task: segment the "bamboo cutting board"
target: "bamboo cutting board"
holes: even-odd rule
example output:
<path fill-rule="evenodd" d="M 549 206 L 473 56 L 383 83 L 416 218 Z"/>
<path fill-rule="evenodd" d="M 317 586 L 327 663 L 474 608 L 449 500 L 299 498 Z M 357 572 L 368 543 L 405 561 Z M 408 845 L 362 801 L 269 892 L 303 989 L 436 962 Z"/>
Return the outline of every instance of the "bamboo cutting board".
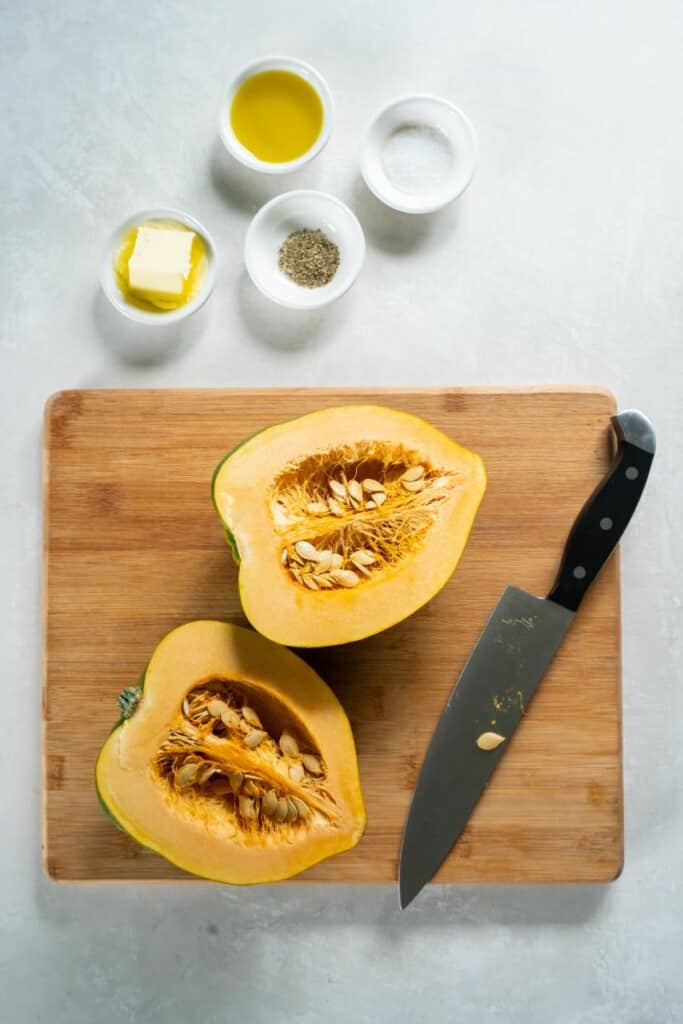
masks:
<path fill-rule="evenodd" d="M 261 427 L 326 406 L 356 402 L 380 402 L 421 415 L 485 458 L 490 485 L 459 568 L 443 592 L 413 617 L 378 636 L 352 645 L 303 653 L 334 688 L 348 712 L 356 739 L 368 818 L 367 831 L 357 848 L 310 869 L 302 879 L 329 882 L 395 882 L 402 827 L 423 755 L 450 688 L 504 586 L 510 581 L 541 596 L 549 590 L 571 522 L 608 465 L 611 445 L 608 423 L 615 401 L 598 390 L 489 390 L 349 391 L 299 390 L 74 391 L 58 393 L 47 405 L 45 432 L 44 858 L 48 875 L 58 880 L 175 880 L 189 877 L 115 829 L 100 810 L 93 785 L 95 757 L 116 717 L 117 692 L 134 682 L 158 641 L 170 628 L 193 618 L 217 618 L 244 624 L 236 589 L 236 572 L 210 499 L 210 476 L 221 455 Z M 621 870 L 622 842 L 619 562 L 614 558 L 590 592 L 565 643 L 460 840 L 435 879 L 442 882 L 576 882 L 612 880 Z"/>

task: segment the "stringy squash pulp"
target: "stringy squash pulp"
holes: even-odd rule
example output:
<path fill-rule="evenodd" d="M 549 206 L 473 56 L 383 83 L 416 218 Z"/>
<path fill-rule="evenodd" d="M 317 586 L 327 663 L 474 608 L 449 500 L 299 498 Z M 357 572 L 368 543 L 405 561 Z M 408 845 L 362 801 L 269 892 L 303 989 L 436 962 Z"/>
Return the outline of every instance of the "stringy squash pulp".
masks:
<path fill-rule="evenodd" d="M 217 466 L 212 487 L 214 503 L 240 565 L 239 588 L 243 608 L 252 625 L 265 636 L 291 646 L 310 647 L 340 644 L 370 636 L 406 618 L 442 589 L 457 566 L 485 490 L 486 476 L 482 460 L 428 423 L 412 415 L 381 406 L 348 406 L 326 409 L 266 429 L 236 448 Z"/>
<path fill-rule="evenodd" d="M 185 624 L 168 634 L 157 647 L 138 687 L 122 693 L 120 703 L 124 716 L 103 746 L 96 765 L 97 790 L 104 807 L 121 828 L 186 871 L 217 881 L 239 884 L 270 882 L 290 877 L 329 856 L 355 846 L 364 830 L 365 816 L 353 738 L 346 715 L 333 693 L 314 671 L 291 652 L 246 629 L 215 621 L 198 621 Z"/>

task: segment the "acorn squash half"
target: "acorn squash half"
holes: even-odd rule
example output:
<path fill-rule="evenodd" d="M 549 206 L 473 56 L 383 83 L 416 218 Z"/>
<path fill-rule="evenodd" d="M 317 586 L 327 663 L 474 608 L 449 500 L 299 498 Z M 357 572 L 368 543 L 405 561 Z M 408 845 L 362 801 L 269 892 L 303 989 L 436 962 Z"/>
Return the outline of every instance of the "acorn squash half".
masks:
<path fill-rule="evenodd" d="M 397 623 L 421 607 L 444 586 L 459 562 L 487 483 L 483 460 L 417 416 L 379 406 L 348 405 L 319 411 L 260 431 L 228 454 L 215 470 L 212 486 L 213 501 L 239 564 L 239 593 L 246 616 L 261 634 L 290 646 L 311 647 L 339 644 L 367 637 Z"/>
<path fill-rule="evenodd" d="M 95 770 L 99 799 L 115 822 L 135 839 L 187 871 L 217 881 L 239 884 L 277 881 L 296 874 L 325 858 L 355 846 L 364 830 L 365 816 L 354 743 L 348 720 L 336 697 L 320 677 L 296 655 L 247 629 L 216 621 L 195 621 L 174 629 L 159 643 L 137 687 L 124 691 L 119 700 L 123 716 L 101 749 Z"/>

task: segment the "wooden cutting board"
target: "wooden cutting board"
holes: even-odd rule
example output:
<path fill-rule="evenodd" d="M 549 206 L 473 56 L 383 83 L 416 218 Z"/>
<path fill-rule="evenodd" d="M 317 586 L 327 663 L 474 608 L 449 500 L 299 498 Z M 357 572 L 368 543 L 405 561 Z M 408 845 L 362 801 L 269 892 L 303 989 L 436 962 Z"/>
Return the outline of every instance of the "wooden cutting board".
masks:
<path fill-rule="evenodd" d="M 302 880 L 395 883 L 402 827 L 422 759 L 445 699 L 504 586 L 510 581 L 541 596 L 549 590 L 571 522 L 610 462 L 612 397 L 601 390 L 424 390 L 420 391 L 301 390 L 153 390 L 61 392 L 47 404 L 45 432 L 44 858 L 48 875 L 59 880 L 175 880 L 189 877 L 115 829 L 100 810 L 92 781 L 96 755 L 117 715 L 116 695 L 135 680 L 161 636 L 179 623 L 196 618 L 218 618 L 244 624 L 236 589 L 236 572 L 210 499 L 210 480 L 216 461 L 242 438 L 266 426 L 326 406 L 358 402 L 380 402 L 421 415 L 485 458 L 490 483 L 461 565 L 445 589 L 415 616 L 378 636 L 356 644 L 303 653 L 336 691 L 348 712 L 357 742 L 368 817 L 367 831 L 357 848 L 309 870 Z M 623 850 L 620 676 L 620 598 L 618 561 L 614 557 L 588 596 L 565 643 L 460 840 L 436 878 L 441 882 L 576 882 L 612 880 L 620 871 Z"/>

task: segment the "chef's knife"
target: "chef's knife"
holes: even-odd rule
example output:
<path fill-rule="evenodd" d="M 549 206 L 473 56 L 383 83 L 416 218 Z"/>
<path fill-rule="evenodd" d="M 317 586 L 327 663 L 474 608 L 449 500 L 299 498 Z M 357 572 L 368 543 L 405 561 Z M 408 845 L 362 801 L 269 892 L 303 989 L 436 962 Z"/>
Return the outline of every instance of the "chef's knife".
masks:
<path fill-rule="evenodd" d="M 403 838 L 399 872 L 400 904 L 404 909 L 434 875 L 460 835 L 571 624 L 584 595 L 614 550 L 641 497 L 655 452 L 655 432 L 645 415 L 630 409 L 611 418 L 619 442 L 613 466 L 579 514 L 569 535 L 557 579 L 547 598 L 541 599 L 511 585 L 505 589 L 448 699 L 429 746 L 412 801 Z"/>

